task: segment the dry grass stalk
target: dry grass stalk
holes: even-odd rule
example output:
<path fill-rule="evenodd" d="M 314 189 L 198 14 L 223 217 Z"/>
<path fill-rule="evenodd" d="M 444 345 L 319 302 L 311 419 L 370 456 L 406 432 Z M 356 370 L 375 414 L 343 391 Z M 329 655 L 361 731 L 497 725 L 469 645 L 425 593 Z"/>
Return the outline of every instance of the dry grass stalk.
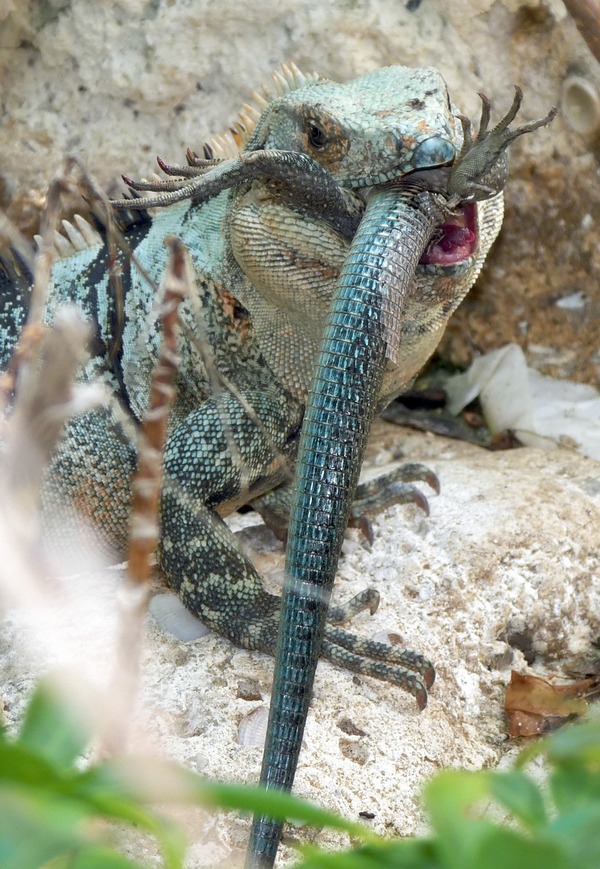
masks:
<path fill-rule="evenodd" d="M 160 311 L 163 333 L 160 356 L 152 375 L 149 406 L 142 424 L 139 448 L 138 468 L 133 481 L 133 497 L 128 557 L 128 581 L 135 585 L 148 584 L 151 573 L 151 560 L 158 541 L 159 529 L 158 520 L 160 492 L 162 487 L 162 454 L 165 442 L 169 415 L 175 396 L 175 379 L 179 363 L 178 350 L 178 307 L 188 292 L 190 277 L 186 249 L 178 239 L 171 237 L 166 241 L 171 250 L 171 255 L 164 281 L 164 297 Z"/>
<path fill-rule="evenodd" d="M 100 751 L 111 754 L 124 749 L 136 689 L 138 684 L 144 620 L 149 596 L 153 557 L 159 538 L 159 508 L 163 479 L 162 458 L 170 412 L 175 395 L 175 379 L 178 368 L 178 307 L 189 291 L 191 275 L 187 251 L 178 239 L 171 237 L 166 241 L 172 252 L 163 282 L 164 294 L 160 311 L 163 333 L 160 355 L 152 376 L 148 409 L 142 424 L 139 442 L 138 468 L 133 480 L 133 499 L 131 516 L 126 579 L 120 594 L 120 624 L 116 669 L 109 695 L 115 712 L 108 724 Z"/>
<path fill-rule="evenodd" d="M 0 411 L 5 411 L 13 392 L 12 412 L 9 422 L 4 424 L 2 434 L 4 444 L 0 469 L 0 537 L 4 538 L 2 582 L 5 595 L 12 602 L 25 608 L 41 608 L 48 592 L 47 573 L 43 565 L 40 552 L 41 524 L 39 505 L 43 478 L 65 423 L 73 414 L 98 406 L 101 397 L 94 387 L 75 385 L 76 374 L 87 357 L 86 349 L 90 333 L 89 327 L 75 308 L 67 306 L 58 310 L 52 327 L 43 326 L 43 320 L 51 268 L 55 255 L 53 239 L 60 215 L 60 198 L 71 182 L 67 174 L 56 175 L 51 183 L 42 220 L 42 241 L 34 263 L 34 279 L 30 312 L 9 368 L 1 383 Z"/>

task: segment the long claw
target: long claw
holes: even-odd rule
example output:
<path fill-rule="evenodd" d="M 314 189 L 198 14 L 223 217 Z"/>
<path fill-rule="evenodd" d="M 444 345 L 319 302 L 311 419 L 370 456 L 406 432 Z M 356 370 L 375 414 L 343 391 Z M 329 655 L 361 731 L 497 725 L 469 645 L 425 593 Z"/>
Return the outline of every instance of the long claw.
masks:
<path fill-rule="evenodd" d="M 406 488 L 411 490 L 411 497 L 412 503 L 424 512 L 426 516 L 430 516 L 430 509 L 428 500 L 424 494 L 417 488 L 412 486 L 409 486 Z"/>
<path fill-rule="evenodd" d="M 484 93 L 479 92 L 479 96 L 482 102 L 482 111 L 478 130 L 477 139 L 481 140 L 487 132 L 491 116 L 491 101 Z"/>
<path fill-rule="evenodd" d="M 428 695 L 427 690 L 424 688 L 416 691 L 414 694 L 417 704 L 419 711 L 424 711 L 427 705 L 428 699 Z"/>
<path fill-rule="evenodd" d="M 439 479 L 435 473 L 429 469 L 427 469 L 424 480 L 433 490 L 438 496 L 441 492 L 441 488 Z"/>
<path fill-rule="evenodd" d="M 368 516 L 363 512 L 356 520 L 356 524 L 359 529 L 370 545 L 372 546 L 375 538 L 372 523 Z"/>
<path fill-rule="evenodd" d="M 433 666 L 430 666 L 425 672 L 421 674 L 428 690 L 432 687 L 435 681 L 436 675 Z"/>

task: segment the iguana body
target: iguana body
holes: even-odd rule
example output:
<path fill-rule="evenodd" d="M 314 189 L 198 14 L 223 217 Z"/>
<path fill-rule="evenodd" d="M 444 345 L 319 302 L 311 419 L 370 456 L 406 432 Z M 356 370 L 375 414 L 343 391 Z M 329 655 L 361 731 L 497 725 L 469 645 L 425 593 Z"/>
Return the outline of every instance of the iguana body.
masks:
<path fill-rule="evenodd" d="M 461 148 L 464 126 L 450 104 L 443 78 L 434 70 L 389 67 L 342 85 L 287 69 L 275 76 L 275 89 L 255 107 L 247 107 L 235 135 L 242 157 L 220 150 L 221 161 L 197 161 L 184 180 L 138 186 L 159 194 L 149 202 L 162 206 L 149 223 L 133 231 L 134 264 L 123 261 L 122 302 L 107 269 L 108 255 L 102 242 L 63 258 L 53 267 L 48 316 L 64 301 L 75 301 L 96 326 L 93 355 L 83 376 L 104 379 L 116 400 L 109 408 L 77 417 L 68 426 L 44 491 L 50 538 L 68 542 L 71 532 L 64 505 L 69 505 L 114 548 L 124 548 L 135 454 L 122 422 L 137 423 L 147 407 L 150 374 L 156 362 L 160 340 L 154 292 L 147 275 L 158 285 L 166 266 L 165 236 L 176 234 L 187 247 L 194 267 L 195 294 L 184 303 L 178 391 L 166 449 L 159 566 L 188 608 L 210 626 L 243 647 L 274 653 L 281 600 L 265 591 L 257 572 L 239 551 L 228 528 L 216 517 L 252 501 L 268 514 L 268 498 L 253 500 L 289 481 L 328 312 L 371 189 L 413 172 L 452 164 Z M 385 360 L 370 407 L 380 409 L 407 386 L 436 347 L 448 319 L 474 281 L 502 222 L 502 196 L 497 187 L 482 194 L 489 197 L 438 219 L 438 234 L 417 265 L 397 322 L 384 319 Z M 332 660 L 406 687 L 424 703 L 432 669 L 422 657 L 367 643 L 330 626 L 325 629 L 324 654 Z M 7 360 L 25 313 L 5 304 L 2 355 Z M 455 201 L 468 199 L 466 182 L 458 180 Z M 477 166 L 469 182 L 481 180 L 490 166 Z M 361 458 L 350 459 L 356 477 Z"/>

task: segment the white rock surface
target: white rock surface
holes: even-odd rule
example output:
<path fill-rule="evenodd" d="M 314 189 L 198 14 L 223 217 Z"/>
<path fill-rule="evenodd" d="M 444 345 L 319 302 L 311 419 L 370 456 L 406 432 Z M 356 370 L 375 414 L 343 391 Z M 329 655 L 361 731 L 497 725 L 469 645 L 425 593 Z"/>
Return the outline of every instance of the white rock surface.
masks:
<path fill-rule="evenodd" d="M 295 791 L 355 819 L 361 811 L 374 813 L 372 828 L 388 835 L 404 835 L 425 829 L 419 797 L 424 781 L 447 765 L 475 768 L 495 765 L 514 749 L 506 737 L 501 703 L 511 667 L 527 669 L 521 653 L 510 648 L 503 639 L 510 628 L 530 634 L 539 671 L 550 672 L 568 657 L 585 652 L 600 630 L 600 464 L 562 449 L 547 452 L 531 449 L 491 453 L 463 444 L 378 423 L 378 465 L 385 462 L 400 443 L 408 460 L 422 460 L 439 473 L 442 495 L 432 497 L 430 518 L 410 506 L 393 508 L 374 520 L 376 540 L 370 553 L 352 531 L 347 540 L 334 596 L 343 601 L 369 583 L 378 586 L 383 601 L 377 614 L 357 616 L 353 629 L 367 636 L 383 631 L 397 632 L 409 647 L 421 649 L 435 662 L 438 677 L 425 712 L 418 714 L 413 699 L 391 686 L 351 675 L 327 663 L 320 664 Z M 250 712 L 268 702 L 273 662 L 264 655 L 247 653 L 212 635 L 186 644 L 160 631 L 150 617 L 143 663 L 143 707 L 136 726 L 135 749 L 164 753 L 211 777 L 250 782 L 257 779 L 262 750 L 238 743 L 238 725 Z M 70 579 L 54 613 L 47 613 L 47 637 L 54 643 L 51 653 L 43 651 L 43 635 L 26 644 L 22 618 L 12 614 L 2 629 L 0 672 L 6 718 L 14 724 L 35 676 L 51 664 L 79 662 L 96 683 L 104 684 L 114 645 L 114 595 L 119 575 L 114 572 L 103 578 Z M 191 842 L 189 867 L 213 866 L 236 858 L 246 842 L 249 821 L 227 816 L 185 811 Z M 276 573 L 282 564 L 279 548 L 261 555 L 261 567 Z M 341 844 L 338 836 L 310 831 L 295 831 L 330 846 Z M 239 683 L 254 683 L 263 699 L 250 699 Z M 259 534 L 259 549 L 265 549 L 259 532 L 245 531 L 244 542 Z M 353 735 L 347 719 L 366 736 Z M 77 598 L 75 612 L 64 601 Z"/>
<path fill-rule="evenodd" d="M 505 106 L 515 80 L 527 86 L 527 116 L 540 117 L 556 99 L 567 71 L 575 65 L 597 88 L 600 77 L 560 0 L 543 0 L 529 4 L 514 0 L 440 4 L 371 0 L 325 4 L 311 0 L 281 0 L 276 4 L 254 4 L 244 0 L 127 0 L 74 0 L 0 2 L 0 69 L 2 89 L 0 140 L 5 203 L 25 189 L 45 193 L 48 182 L 67 154 L 77 154 L 105 188 L 115 193 L 121 171 L 134 176 L 153 172 L 156 153 L 173 162 L 183 159 L 186 146 L 199 147 L 209 133 L 220 132 L 249 94 L 284 60 L 293 59 L 302 67 L 342 81 L 386 64 L 431 65 L 441 68 L 456 100 L 465 112 L 479 112 L 478 91 L 482 89 Z M 529 137 L 522 147 L 550 155 L 557 138 Z"/>

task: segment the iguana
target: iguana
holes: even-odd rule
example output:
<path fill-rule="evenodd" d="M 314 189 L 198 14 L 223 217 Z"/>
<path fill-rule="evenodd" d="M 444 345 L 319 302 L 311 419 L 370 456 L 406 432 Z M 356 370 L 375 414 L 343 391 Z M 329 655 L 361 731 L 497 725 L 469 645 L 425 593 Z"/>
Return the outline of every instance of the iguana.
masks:
<path fill-rule="evenodd" d="M 91 357 L 81 377 L 102 379 L 116 399 L 108 407 L 76 417 L 67 426 L 43 492 L 47 538 L 60 548 L 70 544 L 70 511 L 89 523 L 107 546 L 124 549 L 135 449 L 124 432 L 123 418 L 136 425 L 147 408 L 149 379 L 160 345 L 154 290 L 166 266 L 165 238 L 174 233 L 189 248 L 195 291 L 182 307 L 181 362 L 165 455 L 158 566 L 188 608 L 208 625 L 242 647 L 275 653 L 281 613 L 282 627 L 262 780 L 270 787 L 291 788 L 318 654 L 339 664 L 403 687 L 424 707 L 434 670 L 421 655 L 357 638 L 334 625 L 350 613 L 377 600 L 371 590 L 345 607 L 328 608 L 330 590 L 372 416 L 409 384 L 438 344 L 447 320 L 474 282 L 502 222 L 506 147 L 513 139 L 548 122 L 551 116 L 510 131 L 520 104 L 519 91 L 507 116 L 490 132 L 489 102 L 485 99 L 477 138 L 452 104 L 439 71 L 389 66 L 342 85 L 289 66 L 274 74 L 273 85 L 244 107 L 230 134 L 206 145 L 203 159 L 189 153 L 187 167 L 162 166 L 170 180 L 126 183 L 151 195 L 142 203 L 154 213 L 125 233 L 131 256 L 120 253 L 117 265 L 104 242 L 84 220 L 64 224 L 66 235 L 57 241 L 62 257 L 53 267 L 47 314 L 49 321 L 60 304 L 74 300 L 95 326 Z M 290 511 L 290 478 L 300 446 L 299 474 L 289 539 L 283 612 L 280 598 L 266 592 L 256 571 L 240 551 L 221 516 L 249 503 L 281 531 L 281 515 Z M 6 364 L 26 315 L 28 274 L 5 259 L 0 310 L 1 359 Z M 250 866 L 272 864 L 281 826 L 258 818 L 253 828 Z M 114 205 L 131 209 L 131 199 Z"/>

